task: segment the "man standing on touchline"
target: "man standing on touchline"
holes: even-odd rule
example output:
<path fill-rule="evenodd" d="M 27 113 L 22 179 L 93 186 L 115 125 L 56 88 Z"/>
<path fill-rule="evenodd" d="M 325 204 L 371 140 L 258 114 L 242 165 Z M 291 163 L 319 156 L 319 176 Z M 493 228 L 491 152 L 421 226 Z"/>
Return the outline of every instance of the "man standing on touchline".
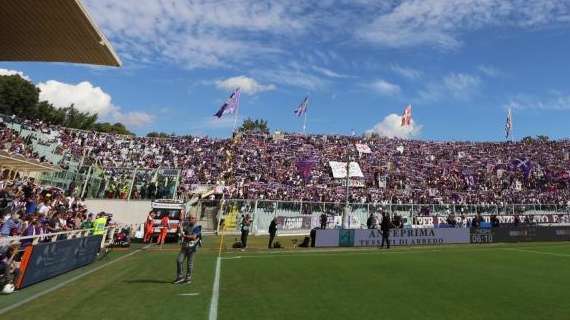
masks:
<path fill-rule="evenodd" d="M 200 241 L 202 237 L 201 232 L 201 226 L 196 224 L 196 216 L 189 216 L 187 221 L 181 223 L 180 228 L 181 249 L 177 257 L 177 275 L 174 284 L 187 283 L 191 283 L 192 277 L 193 259 Z M 184 259 L 187 263 L 187 271 L 184 276 Z"/>

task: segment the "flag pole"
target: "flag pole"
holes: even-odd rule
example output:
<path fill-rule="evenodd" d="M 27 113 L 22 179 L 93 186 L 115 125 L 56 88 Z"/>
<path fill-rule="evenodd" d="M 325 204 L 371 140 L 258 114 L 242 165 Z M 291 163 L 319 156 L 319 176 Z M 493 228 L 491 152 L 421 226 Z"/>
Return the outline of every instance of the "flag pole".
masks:
<path fill-rule="evenodd" d="M 239 106 L 238 106 L 235 113 L 234 120 L 233 129 L 234 133 L 236 131 L 237 121 L 239 110 Z"/>
<path fill-rule="evenodd" d="M 234 117 L 234 121 L 233 130 L 235 134 L 237 123 L 239 112 L 240 106 L 239 101 L 239 97 L 238 95 L 238 100 L 236 108 L 235 116 Z M 241 88 L 237 88 L 234 92 L 239 92 L 237 91 Z"/>
<path fill-rule="evenodd" d="M 511 117 L 511 142 L 515 142 L 515 136 L 513 128 L 514 128 L 513 123 L 513 112 L 510 107 L 509 110 L 509 114 Z"/>
<path fill-rule="evenodd" d="M 306 108 L 304 114 L 303 129 L 303 135 L 306 135 L 306 127 L 307 113 Z M 307 105 L 308 107 L 308 104 Z"/>

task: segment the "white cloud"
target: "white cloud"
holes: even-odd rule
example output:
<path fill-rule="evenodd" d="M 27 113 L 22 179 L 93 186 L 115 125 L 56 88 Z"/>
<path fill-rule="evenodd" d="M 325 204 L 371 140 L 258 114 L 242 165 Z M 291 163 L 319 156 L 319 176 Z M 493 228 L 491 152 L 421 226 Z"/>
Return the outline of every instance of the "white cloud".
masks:
<path fill-rule="evenodd" d="M 412 0 L 399 2 L 390 12 L 378 16 L 369 24 L 358 31 L 358 35 L 364 40 L 381 45 L 391 47 L 406 47 L 420 45 L 431 45 L 443 48 L 454 48 L 461 45 L 460 35 L 467 31 L 499 26 L 524 28 L 548 26 L 558 23 L 567 23 L 570 16 L 570 4 L 565 0 L 528 1 L 524 0 L 456 0 L 452 1 L 432 0 Z"/>
<path fill-rule="evenodd" d="M 425 102 L 432 102 L 444 99 L 454 98 L 460 100 L 467 100 L 469 99 L 478 92 L 481 85 L 481 80 L 478 76 L 462 73 L 449 73 L 440 80 L 433 82 L 427 83 L 426 87 L 419 92 L 417 100 Z"/>
<path fill-rule="evenodd" d="M 404 67 L 396 64 L 391 66 L 391 70 L 396 73 L 404 77 L 409 79 L 414 80 L 421 78 L 423 74 L 422 73 L 421 71 L 412 68 L 406 67 Z"/>
<path fill-rule="evenodd" d="M 464 96 L 469 95 L 480 86 L 480 78 L 472 75 L 460 73 L 451 73 L 444 77 L 443 82 L 446 88 L 454 95 L 460 97 Z"/>
<path fill-rule="evenodd" d="M 254 71 L 254 74 L 267 81 L 268 81 L 305 89 L 310 91 L 325 87 L 329 82 L 313 74 L 306 73 L 303 69 L 295 67 L 289 68 L 281 67 L 283 68 L 277 68 Z"/>
<path fill-rule="evenodd" d="M 146 126 L 150 124 L 154 121 L 155 117 L 152 115 L 145 112 L 140 112 L 134 111 L 136 112 L 127 112 L 125 113 L 117 112 L 113 114 L 113 118 L 117 121 L 122 123 L 128 127 L 141 127 Z"/>
<path fill-rule="evenodd" d="M 243 75 L 241 76 L 231 77 L 224 80 L 215 81 L 216 87 L 229 91 L 235 90 L 236 88 L 240 88 L 242 92 L 251 95 L 262 92 L 267 91 L 271 91 L 276 89 L 276 85 L 270 84 L 266 85 L 258 83 L 255 79 Z"/>
<path fill-rule="evenodd" d="M 279 52 L 278 46 L 267 42 L 267 38 L 276 35 L 285 36 L 305 33 L 311 17 L 298 11 L 300 7 L 289 3 L 260 1 L 254 0 L 234 1 L 230 0 L 212 1 L 205 0 L 189 1 L 156 0 L 146 1 L 142 5 L 140 0 L 87 0 L 86 4 L 97 22 L 109 36 L 120 54 L 128 60 L 160 62 L 175 62 L 190 68 L 215 67 L 256 55 Z"/>
<path fill-rule="evenodd" d="M 18 75 L 22 78 L 26 80 L 31 81 L 31 79 L 21 71 L 12 70 L 1 68 L 0 69 L 0 76 L 5 76 Z"/>
<path fill-rule="evenodd" d="M 42 82 L 37 85 L 40 90 L 39 99 L 47 101 L 51 103 L 56 107 L 61 108 L 69 107 L 73 103 L 75 108 L 82 112 L 87 112 L 97 114 L 101 116 L 107 115 L 116 110 L 116 107 L 112 104 L 110 95 L 106 93 L 99 87 L 93 86 L 90 82 L 84 81 L 77 84 L 70 84 L 64 83 L 54 80 L 50 80 L 46 82 Z"/>
<path fill-rule="evenodd" d="M 480 65 L 479 67 L 478 65 L 478 70 L 483 74 L 489 77 L 497 77 L 503 74 L 500 70 L 495 67 L 487 65 Z"/>
<path fill-rule="evenodd" d="M 111 96 L 100 88 L 93 85 L 89 81 L 84 81 L 77 84 L 72 84 L 64 83 L 54 80 L 50 80 L 45 82 L 42 82 L 37 85 L 40 90 L 39 97 L 41 101 L 47 101 L 58 108 L 63 108 L 71 106 L 73 104 L 76 109 L 80 111 L 98 115 L 103 121 L 118 121 L 128 125 L 136 127 L 150 124 L 154 119 L 153 115 L 143 112 L 135 111 L 123 112 L 120 107 L 113 105 Z"/>
<path fill-rule="evenodd" d="M 538 97 L 533 95 L 525 94 L 519 94 L 512 98 L 510 100 L 504 107 L 506 109 L 511 108 L 514 110 L 544 110 L 563 111 L 570 110 L 570 94 L 564 94 L 560 92 L 551 92 L 541 97 Z"/>
<path fill-rule="evenodd" d="M 398 95 L 401 91 L 401 90 L 400 86 L 381 79 L 379 79 L 368 85 L 368 87 L 372 89 L 376 92 L 382 95 L 391 96 Z"/>
<path fill-rule="evenodd" d="M 378 123 L 371 129 L 366 131 L 366 134 L 378 134 L 379 136 L 391 138 L 411 138 L 419 136 L 423 127 L 422 125 L 419 125 L 412 119 L 409 126 L 401 126 L 401 116 L 393 113 L 386 116 L 382 121 Z"/>
<path fill-rule="evenodd" d="M 326 76 L 332 78 L 346 78 L 350 76 L 342 74 L 341 74 L 329 69 L 321 67 L 316 66 L 312 66 L 312 68 L 313 70 Z"/>

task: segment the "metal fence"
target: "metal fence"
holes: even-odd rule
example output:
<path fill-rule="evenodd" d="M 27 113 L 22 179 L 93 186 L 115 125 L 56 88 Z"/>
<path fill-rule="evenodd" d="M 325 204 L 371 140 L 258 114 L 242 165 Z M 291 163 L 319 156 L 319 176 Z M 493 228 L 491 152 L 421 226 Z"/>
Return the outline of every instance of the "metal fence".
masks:
<path fill-rule="evenodd" d="M 344 203 L 275 201 L 263 200 L 231 200 L 207 201 L 203 202 L 207 207 L 213 208 L 208 218 L 218 221 L 223 220 L 226 232 L 239 232 L 241 222 L 245 215 L 249 214 L 253 220 L 252 230 L 253 234 L 265 234 L 272 219 L 276 216 L 281 224 L 281 231 L 287 233 L 305 233 L 311 229 L 320 225 L 320 218 L 322 214 L 328 215 L 327 228 L 341 227 L 343 214 L 346 210 L 346 226 L 350 228 L 365 228 L 367 220 L 371 213 L 376 214 L 384 212 L 393 216 L 397 215 L 403 218 L 411 224 L 415 217 L 432 216 L 446 217 L 450 214 L 472 216 L 478 214 L 485 216 L 496 215 L 500 216 L 515 215 L 541 215 L 570 214 L 570 206 L 566 205 L 525 204 L 497 205 L 417 204 L 382 204 L 350 203 L 348 206 Z M 212 223 L 214 227 L 220 223 Z M 217 215 L 213 212 L 217 211 Z"/>
<path fill-rule="evenodd" d="M 177 191 L 180 179 L 181 169 L 165 169 L 161 168 L 155 169 L 121 168 L 101 168 L 94 166 L 84 166 L 74 170 L 68 170 L 64 171 L 43 173 L 38 179 L 41 184 L 53 186 L 60 188 L 69 194 L 73 194 L 90 199 L 121 199 L 128 200 L 133 199 L 140 200 L 144 199 L 173 198 L 177 197 Z"/>

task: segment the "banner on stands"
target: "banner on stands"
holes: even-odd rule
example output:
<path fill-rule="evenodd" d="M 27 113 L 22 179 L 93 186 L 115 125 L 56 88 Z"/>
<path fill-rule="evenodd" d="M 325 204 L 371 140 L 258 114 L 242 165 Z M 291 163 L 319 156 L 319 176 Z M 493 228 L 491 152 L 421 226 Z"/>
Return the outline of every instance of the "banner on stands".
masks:
<path fill-rule="evenodd" d="M 321 226 L 321 215 L 307 215 L 305 216 L 277 216 L 278 230 L 281 231 L 292 231 L 309 230 Z M 329 229 L 339 228 L 342 224 L 342 216 L 327 214 L 327 219 L 326 228 Z M 354 215 L 348 214 L 348 228 L 359 228 L 362 226 L 362 222 Z"/>
<path fill-rule="evenodd" d="M 346 173 L 347 166 L 346 162 L 343 162 L 329 161 L 329 164 L 331 168 L 332 172 L 334 178 L 346 178 L 347 172 Z M 350 162 L 349 169 L 349 177 L 355 177 L 362 178 L 364 177 L 360 167 L 358 163 L 353 161 L 354 162 Z"/>
<path fill-rule="evenodd" d="M 570 214 L 536 214 L 534 215 L 518 215 L 521 224 L 527 223 L 536 224 L 570 224 Z M 429 216 L 423 217 L 415 217 L 417 225 L 423 225 L 427 226 L 443 224 L 447 224 L 447 216 Z M 500 224 L 514 224 L 516 215 L 497 215 Z M 467 223 L 469 226 L 476 215 L 466 215 L 464 220 L 459 214 L 455 216 L 455 220 L 459 226 L 460 225 Z M 481 215 L 484 222 L 490 223 L 491 215 Z M 528 217 L 528 221 L 525 222 L 526 217 Z"/>

